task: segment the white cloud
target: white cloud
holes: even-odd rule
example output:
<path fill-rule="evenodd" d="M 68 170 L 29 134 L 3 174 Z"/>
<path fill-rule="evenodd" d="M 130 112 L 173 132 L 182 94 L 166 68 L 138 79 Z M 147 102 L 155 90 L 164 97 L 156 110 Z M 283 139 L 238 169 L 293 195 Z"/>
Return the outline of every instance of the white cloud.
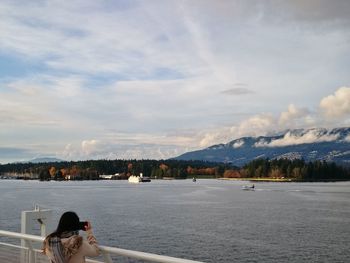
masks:
<path fill-rule="evenodd" d="M 239 148 L 244 145 L 244 140 L 240 140 L 236 141 L 233 145 L 233 148 Z"/>
<path fill-rule="evenodd" d="M 345 139 L 346 142 L 350 142 L 350 135 L 348 135 Z"/>
<path fill-rule="evenodd" d="M 271 113 L 256 115 L 243 120 L 238 124 L 229 128 L 220 128 L 213 131 L 200 134 L 198 136 L 202 138 L 199 144 L 202 147 L 207 147 L 216 144 L 223 143 L 245 136 L 254 136 L 254 137 L 277 133 L 284 130 L 289 129 L 303 128 L 322 127 L 326 124 L 317 111 L 311 111 L 306 108 L 299 108 L 293 104 L 289 104 L 287 111 L 280 112 L 278 119 Z M 317 133 L 317 130 L 311 130 L 311 131 L 301 136 L 296 136 L 290 133 L 287 133 L 284 138 L 269 143 L 263 140 L 257 143 L 255 147 L 282 146 L 327 141 L 332 141 L 336 139 L 337 135 L 321 135 Z M 326 98 L 326 105 L 330 107 L 337 103 L 343 105 L 342 109 L 347 108 L 343 106 L 348 104 L 344 103 L 347 99 L 348 89 L 341 88 L 336 92 L 336 96 L 332 95 Z M 241 147 L 237 143 L 234 147 Z M 325 99 L 324 98 L 320 104 L 324 103 Z M 345 114 L 343 110 L 341 114 Z"/>
<path fill-rule="evenodd" d="M 81 146 L 83 154 L 88 155 L 89 155 L 94 152 L 98 149 L 98 143 L 99 145 L 98 141 L 93 139 L 94 140 L 86 140 L 82 141 Z"/>
<path fill-rule="evenodd" d="M 127 79 L 149 78 L 158 68 L 167 68 L 185 74 L 190 74 L 200 68 L 200 60 L 195 49 L 192 49 L 190 35 L 185 30 L 184 23 L 179 17 L 178 5 L 170 2 L 167 8 L 165 4 L 155 8 L 160 13 L 147 12 L 148 6 L 141 2 L 132 4 L 132 8 L 122 10 L 102 10 L 103 4 L 93 4 L 82 2 L 71 2 L 67 4 L 51 1 L 46 6 L 36 3 L 19 5 L 15 3 L 7 2 L 2 3 L 0 14 L 2 18 L 2 29 L 0 33 L 1 39 L 0 47 L 35 61 L 40 61 L 50 68 L 57 71 L 68 71 L 91 75 L 104 73 L 111 74 L 118 74 Z M 168 12 L 167 18 L 158 23 L 158 17 L 163 10 Z M 164 41 L 159 40 L 159 36 L 164 36 Z M 181 45 L 188 45 L 184 50 Z M 182 29 L 181 35 L 178 28 Z M 78 11 L 84 9 L 84 12 Z"/>
<path fill-rule="evenodd" d="M 88 93 L 82 88 L 84 81 L 77 76 L 56 77 L 47 75 L 43 75 L 35 78 L 24 78 L 20 80 L 11 81 L 2 85 L 5 91 L 1 93 L 0 100 L 0 111 L 8 117 L 3 119 L 1 125 L 11 127 L 8 125 L 11 121 L 15 121 L 19 127 L 23 127 L 35 124 L 37 128 L 44 125 L 55 125 L 58 132 L 60 128 L 77 127 L 86 124 L 81 116 L 77 116 L 80 110 L 83 114 L 88 113 L 92 107 L 84 109 L 84 105 L 94 105 L 93 100 L 97 98 L 93 92 Z M 77 119 L 81 123 L 77 126 Z M 97 96 L 104 96 L 101 93 Z"/>
<path fill-rule="evenodd" d="M 257 147 L 278 147 L 292 145 L 296 145 L 312 143 L 319 142 L 327 142 L 334 141 L 338 138 L 338 134 L 321 134 L 323 133 L 319 131 L 321 130 L 313 129 L 305 133 L 306 134 L 298 135 L 293 134 L 290 132 L 286 133 L 283 138 L 274 140 L 270 142 L 269 142 L 262 140 L 258 142 L 253 146 Z"/>
<path fill-rule="evenodd" d="M 199 142 L 199 145 L 201 148 L 210 146 L 217 143 L 225 141 L 225 139 L 227 139 L 228 130 L 229 130 L 228 128 L 224 128 L 222 129 L 210 132 L 207 132 L 203 135 L 200 134 L 201 138 Z"/>
<path fill-rule="evenodd" d="M 70 143 L 66 145 L 65 145 L 64 149 L 62 153 L 57 153 L 58 156 L 63 156 L 61 157 L 65 160 L 74 160 L 77 156 L 75 150 L 73 150 L 73 147 L 71 143 Z"/>
<path fill-rule="evenodd" d="M 307 118 L 309 111 L 305 108 L 297 108 L 294 104 L 290 104 L 287 111 L 283 112 L 280 114 L 279 123 L 281 125 L 291 125 L 295 126 L 295 121 L 301 118 Z"/>
<path fill-rule="evenodd" d="M 326 117 L 331 119 L 334 118 L 343 118 L 341 117 L 349 118 L 350 114 L 350 87 L 341 87 L 332 95 L 330 95 L 322 99 L 320 103 L 320 107 Z"/>
<path fill-rule="evenodd" d="M 249 118 L 249 119 L 242 121 L 238 127 L 238 134 L 245 135 L 258 136 L 264 134 L 266 134 L 266 132 L 270 131 L 275 128 L 276 120 L 272 114 L 260 114 L 262 115 L 257 115 Z"/>
<path fill-rule="evenodd" d="M 56 152 L 55 156 L 67 160 L 75 160 L 98 159 L 167 159 L 176 156 L 193 149 L 186 146 L 154 144 L 143 144 L 139 142 L 135 144 L 128 143 L 128 144 L 109 142 L 105 142 L 93 140 L 87 140 L 77 144 L 67 144 L 62 152 Z"/>
<path fill-rule="evenodd" d="M 274 117 L 270 114 L 262 114 L 260 115 L 253 116 L 245 120 L 236 126 L 228 127 L 221 127 L 217 129 L 213 129 L 212 131 L 202 132 L 198 133 L 196 137 L 199 138 L 199 147 L 207 147 L 213 145 L 213 144 L 224 143 L 243 136 L 257 136 L 268 133 L 274 127 L 276 122 Z M 242 145 L 236 144 L 237 148 Z"/>

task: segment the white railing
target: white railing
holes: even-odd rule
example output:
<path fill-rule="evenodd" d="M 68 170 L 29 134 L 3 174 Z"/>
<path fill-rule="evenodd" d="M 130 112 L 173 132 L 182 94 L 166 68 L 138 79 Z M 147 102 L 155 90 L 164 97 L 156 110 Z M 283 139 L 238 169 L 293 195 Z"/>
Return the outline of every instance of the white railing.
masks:
<path fill-rule="evenodd" d="M 201 263 L 198 261 L 196 261 L 166 256 L 159 255 L 155 254 L 142 252 L 129 250 L 113 247 L 103 246 L 99 246 L 102 255 L 105 261 L 88 260 L 88 262 L 95 263 L 113 263 L 112 256 L 121 256 L 135 259 L 148 261 L 152 262 L 175 263 Z M 0 246 L 11 248 L 15 248 L 20 249 L 22 253 L 22 257 L 21 259 L 22 263 L 32 263 L 45 262 L 45 257 L 43 257 L 40 250 L 35 248 L 35 243 L 43 243 L 44 237 L 39 236 L 7 231 L 0 230 L 0 236 L 22 240 L 25 240 L 26 247 L 14 245 L 9 243 L 0 242 Z M 1 258 L 1 249 L 0 251 L 0 260 Z"/>

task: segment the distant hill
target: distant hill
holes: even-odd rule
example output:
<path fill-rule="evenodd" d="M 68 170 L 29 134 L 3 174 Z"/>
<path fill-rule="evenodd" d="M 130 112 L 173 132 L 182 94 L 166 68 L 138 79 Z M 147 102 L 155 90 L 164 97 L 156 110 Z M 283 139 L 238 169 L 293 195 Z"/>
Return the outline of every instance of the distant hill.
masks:
<path fill-rule="evenodd" d="M 329 130 L 323 128 L 290 130 L 274 136 L 246 137 L 240 138 L 224 144 L 213 145 L 205 149 L 186 153 L 179 156 L 173 159 L 180 160 L 196 160 L 232 163 L 234 165 L 241 166 L 252 160 L 260 158 L 279 159 L 279 158 L 296 159 L 303 159 L 306 161 L 313 161 L 318 160 L 333 161 L 342 165 L 350 166 L 350 126 L 343 128 L 337 128 Z"/>
<path fill-rule="evenodd" d="M 56 158 L 46 157 L 42 157 L 44 158 L 36 158 L 28 161 L 28 163 L 46 163 L 59 162 L 63 162 L 64 160 Z"/>

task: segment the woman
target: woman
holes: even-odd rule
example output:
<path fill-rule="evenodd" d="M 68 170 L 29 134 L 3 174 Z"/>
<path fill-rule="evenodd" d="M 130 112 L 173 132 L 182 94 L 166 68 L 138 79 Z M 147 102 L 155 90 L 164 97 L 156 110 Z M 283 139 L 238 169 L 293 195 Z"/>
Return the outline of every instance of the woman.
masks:
<path fill-rule="evenodd" d="M 94 236 L 93 236 L 91 224 L 88 222 L 80 222 L 79 218 L 75 212 L 65 212 L 61 217 L 56 231 L 47 236 L 43 244 L 43 252 L 48 256 L 52 263 L 85 263 L 85 256 L 95 256 L 99 255 L 99 250 L 97 242 Z M 85 230 L 87 233 L 87 238 L 85 241 L 79 234 L 79 230 Z"/>

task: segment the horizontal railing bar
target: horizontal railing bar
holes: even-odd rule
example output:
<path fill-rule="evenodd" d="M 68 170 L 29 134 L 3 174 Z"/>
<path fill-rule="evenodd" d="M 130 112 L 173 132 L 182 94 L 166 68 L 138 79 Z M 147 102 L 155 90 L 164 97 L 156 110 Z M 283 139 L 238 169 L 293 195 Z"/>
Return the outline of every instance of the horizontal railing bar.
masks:
<path fill-rule="evenodd" d="M 23 239 L 31 241 L 42 242 L 43 242 L 45 238 L 40 236 L 33 235 L 20 233 L 7 231 L 1 230 L 0 231 L 0 236 L 5 236 L 15 238 Z"/>
<path fill-rule="evenodd" d="M 94 260 L 86 258 L 86 262 L 91 263 L 105 263 L 103 262 Z"/>
<path fill-rule="evenodd" d="M 197 261 L 182 259 L 166 256 L 159 255 L 150 253 L 135 251 L 117 248 L 112 247 L 100 246 L 99 246 L 101 250 L 112 254 L 116 254 L 121 256 L 130 257 L 142 260 L 145 260 L 155 262 L 177 263 L 197 263 L 200 261 Z"/>
<path fill-rule="evenodd" d="M 28 249 L 28 248 L 21 246 L 15 245 L 13 244 L 0 242 L 0 246 L 4 246 L 16 248 L 23 249 Z"/>
<path fill-rule="evenodd" d="M 189 260 L 166 256 L 150 253 L 143 252 L 124 249 L 112 247 L 104 246 L 99 246 L 100 250 L 107 253 L 127 257 L 154 262 L 171 263 L 200 263 L 200 261 Z M 44 237 L 32 235 L 13 232 L 8 231 L 0 230 L 0 236 L 4 236 L 22 239 L 39 242 L 43 242 Z"/>

